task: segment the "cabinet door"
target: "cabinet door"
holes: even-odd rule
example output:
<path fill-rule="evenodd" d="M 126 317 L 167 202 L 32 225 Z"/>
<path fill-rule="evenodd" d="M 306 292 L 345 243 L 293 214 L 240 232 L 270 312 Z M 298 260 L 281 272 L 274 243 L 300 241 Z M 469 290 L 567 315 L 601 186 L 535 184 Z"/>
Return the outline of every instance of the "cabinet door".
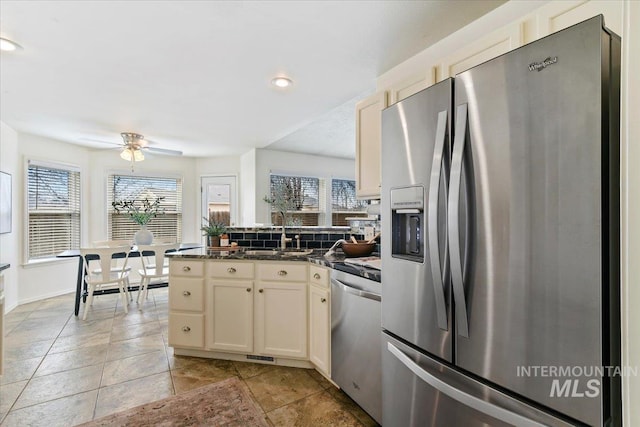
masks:
<path fill-rule="evenodd" d="M 212 349 L 248 353 L 253 352 L 253 281 L 209 281 L 211 302 L 208 320 L 210 328 L 207 340 L 207 347 Z"/>
<path fill-rule="evenodd" d="M 317 368 L 330 378 L 330 296 L 328 290 L 311 284 L 309 291 L 309 308 L 310 336 L 309 340 L 310 344 L 309 348 L 310 358 L 311 362 L 315 364 Z"/>
<path fill-rule="evenodd" d="M 256 316 L 254 324 L 256 352 L 260 354 L 298 358 L 306 358 L 308 353 L 307 348 L 307 283 L 290 283 L 258 282 L 255 297 L 256 308 L 255 312 Z"/>
<path fill-rule="evenodd" d="M 356 189 L 357 197 L 363 199 L 380 199 L 381 169 L 381 112 L 387 105 L 386 91 L 376 94 L 361 101 L 356 106 Z"/>
<path fill-rule="evenodd" d="M 416 75 L 412 77 L 396 83 L 389 87 L 389 106 L 404 99 L 434 84 L 435 82 L 435 68 L 432 68 L 423 75 Z"/>

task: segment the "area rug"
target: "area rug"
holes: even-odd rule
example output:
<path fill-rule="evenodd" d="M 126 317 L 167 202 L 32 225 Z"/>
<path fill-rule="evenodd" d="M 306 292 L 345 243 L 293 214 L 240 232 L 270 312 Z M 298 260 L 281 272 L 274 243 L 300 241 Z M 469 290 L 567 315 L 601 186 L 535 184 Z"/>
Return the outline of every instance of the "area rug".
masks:
<path fill-rule="evenodd" d="M 177 395 L 106 416 L 81 425 L 85 427 L 110 426 L 246 426 L 267 426 L 264 413 L 252 398 L 246 385 L 237 378 L 237 376 L 229 379 L 202 387 Z"/>

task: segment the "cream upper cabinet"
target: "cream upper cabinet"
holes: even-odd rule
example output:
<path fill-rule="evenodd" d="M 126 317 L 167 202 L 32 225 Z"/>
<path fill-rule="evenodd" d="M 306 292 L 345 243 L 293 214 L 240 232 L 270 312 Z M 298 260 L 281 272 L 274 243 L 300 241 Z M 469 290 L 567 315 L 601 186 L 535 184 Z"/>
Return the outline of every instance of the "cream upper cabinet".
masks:
<path fill-rule="evenodd" d="M 356 106 L 356 189 L 357 197 L 361 199 L 379 199 L 380 195 L 381 173 L 381 112 L 387 105 L 387 99 L 386 92 L 380 92 L 362 100 Z"/>
<path fill-rule="evenodd" d="M 245 353 L 253 353 L 253 344 L 254 282 L 245 280 L 232 281 L 228 280 L 210 280 L 208 284 L 210 291 L 210 299 L 211 307 L 208 318 L 210 329 L 207 339 L 207 347 L 212 349 Z"/>
<path fill-rule="evenodd" d="M 620 2 L 609 0 L 567 0 L 563 1 L 553 1 L 546 4 L 537 10 L 535 15 L 537 38 L 543 37 L 598 15 L 601 14 L 605 17 L 605 25 L 618 35 L 622 35 L 623 9 Z"/>
<path fill-rule="evenodd" d="M 423 74 L 419 74 L 392 85 L 388 88 L 389 98 L 389 105 L 391 105 L 402 100 L 434 84 L 436 71 L 434 67 Z"/>
<path fill-rule="evenodd" d="M 309 288 L 309 326 L 310 330 L 309 357 L 311 362 L 324 374 L 330 378 L 330 295 L 329 290 L 312 284 Z"/>
<path fill-rule="evenodd" d="M 519 47 L 523 45 L 524 34 L 523 29 L 523 24 L 519 22 L 499 29 L 491 33 L 486 36 L 472 42 L 442 59 L 441 64 L 438 70 L 437 80 L 441 81 L 473 67 Z"/>

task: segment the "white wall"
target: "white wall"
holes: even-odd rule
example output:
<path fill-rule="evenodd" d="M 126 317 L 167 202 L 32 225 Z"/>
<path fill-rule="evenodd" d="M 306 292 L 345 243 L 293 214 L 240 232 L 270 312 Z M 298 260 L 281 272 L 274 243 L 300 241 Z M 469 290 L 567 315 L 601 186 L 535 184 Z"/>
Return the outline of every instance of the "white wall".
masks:
<path fill-rule="evenodd" d="M 303 176 L 317 177 L 329 180 L 333 178 L 354 179 L 355 171 L 355 165 L 354 160 L 295 153 L 264 149 L 256 149 L 255 174 L 255 205 L 256 219 L 257 223 L 271 224 L 270 207 L 262 198 L 270 194 L 270 172 L 299 174 Z"/>
<path fill-rule="evenodd" d="M 240 191 L 240 202 L 242 207 L 240 217 L 240 222 L 241 226 L 253 226 L 256 222 L 256 149 L 253 149 L 242 155 L 240 159 L 240 163 L 241 173 L 239 185 Z"/>
<path fill-rule="evenodd" d="M 18 209 L 20 205 L 20 193 L 17 181 L 17 176 L 20 170 L 19 164 L 18 145 L 18 136 L 16 132 L 4 123 L 0 121 L 0 170 L 12 175 L 12 233 L 0 234 L 0 263 L 8 263 L 12 266 L 2 273 L 4 277 L 5 311 L 9 311 L 18 305 L 18 270 L 20 262 L 20 249 L 19 242 L 21 234 L 21 226 L 22 222 L 19 218 Z"/>

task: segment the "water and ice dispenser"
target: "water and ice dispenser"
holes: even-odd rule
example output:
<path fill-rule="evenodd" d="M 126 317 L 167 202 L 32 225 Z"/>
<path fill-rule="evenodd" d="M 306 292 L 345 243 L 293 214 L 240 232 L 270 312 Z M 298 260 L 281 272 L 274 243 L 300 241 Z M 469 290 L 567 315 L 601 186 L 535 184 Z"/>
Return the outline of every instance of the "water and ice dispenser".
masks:
<path fill-rule="evenodd" d="M 427 228 L 425 223 L 424 210 L 424 187 L 419 185 L 391 189 L 390 200 L 391 200 L 392 256 L 418 262 L 424 262 L 424 241 Z"/>

